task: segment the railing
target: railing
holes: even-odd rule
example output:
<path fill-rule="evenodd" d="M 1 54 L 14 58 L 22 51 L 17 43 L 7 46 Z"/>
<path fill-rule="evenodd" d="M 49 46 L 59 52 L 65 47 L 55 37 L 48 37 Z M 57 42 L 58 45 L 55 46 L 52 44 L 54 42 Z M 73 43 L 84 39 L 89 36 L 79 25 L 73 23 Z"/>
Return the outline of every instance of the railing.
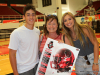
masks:
<path fill-rule="evenodd" d="M 4 18 L 8 18 L 9 20 L 13 18 L 14 19 L 18 18 L 22 19 L 23 17 L 23 15 L 0 15 L 0 17 L 3 21 Z M 37 20 L 39 18 L 43 18 L 45 21 L 45 15 L 36 15 Z"/>
<path fill-rule="evenodd" d="M 21 18 L 19 19 L 23 18 L 23 15 L 0 15 L 0 17 L 2 20 L 6 18 L 10 20 L 10 19 L 14 18 L 13 19 Z"/>
<path fill-rule="evenodd" d="M 43 18 L 43 23 L 45 21 L 45 17 L 47 16 L 44 15 L 36 15 L 37 20 L 36 18 L 37 25 L 38 29 L 40 25 L 38 24 L 39 22 L 39 18 Z"/>
<path fill-rule="evenodd" d="M 10 38 L 10 35 L 12 33 L 0 33 L 0 39 L 2 39 L 4 38 L 6 41 L 6 38 Z M 5 36 L 2 38 L 1 37 L 3 35 Z M 8 34 L 9 36 L 7 36 Z"/>
<path fill-rule="evenodd" d="M 1 21 L 0 21 L 1 22 L 0 25 L 2 27 L 1 25 L 5 25 L 5 28 L 6 28 L 6 25 L 9 25 L 9 23 L 18 23 L 16 24 L 18 26 L 19 23 L 19 26 L 23 25 L 23 23 L 25 23 L 25 20 L 23 19 L 23 15 L 0 15 Z M 43 26 L 44 23 L 45 23 L 45 18 L 46 16 L 45 15 L 36 15 L 36 22 L 35 25 L 37 27 L 39 28 L 40 26 Z M 7 22 L 5 18 L 7 18 L 8 21 Z M 5 20 L 6 22 L 4 23 Z M 13 20 L 14 19 L 14 20 Z M 10 24 L 11 25 L 11 24 Z"/>
<path fill-rule="evenodd" d="M 83 10 L 85 11 L 82 13 L 78 13 L 74 16 L 80 17 L 78 16 L 92 16 L 98 13 L 97 12 L 96 10 L 95 12 L 95 8 L 88 8 Z"/>
<path fill-rule="evenodd" d="M 84 13 L 77 13 L 75 16 L 79 17 L 80 16 L 84 16 Z"/>
<path fill-rule="evenodd" d="M 18 22 L 22 20 L 23 22 L 19 23 L 19 25 L 23 25 L 23 24 L 25 21 L 23 19 L 23 16 L 22 15 L 18 17 L 18 15 L 12 15 L 14 16 L 10 15 L 0 15 L 0 19 L 1 17 L 3 21 L 5 17 L 6 18 L 9 18 L 9 20 L 13 18 L 16 18 L 14 19 L 18 18 L 22 18 L 22 19 L 16 20 L 11 22 L 7 22 L 6 25 L 9 24 L 10 23 L 15 23 L 15 21 L 19 21 Z M 36 21 L 37 23 L 36 24 L 38 28 L 44 24 L 40 25 L 40 24 L 42 22 L 46 21 L 45 20 L 45 15 L 36 15 Z M 0 31 L 0 39 L 3 39 L 4 37 L 5 40 L 10 37 L 11 32 L 7 32 L 3 33 Z M 1 23 L 0 26 L 3 25 L 5 25 L 4 23 Z M 10 29 L 10 28 L 9 27 L 9 29 Z M 1 30 L 2 30 L 2 29 L 1 28 Z M 40 22 L 40 23 L 39 23 L 39 22 Z"/>
<path fill-rule="evenodd" d="M 37 18 L 42 18 L 42 16 L 45 22 L 45 17 L 47 16 L 44 15 L 36 15 L 37 20 L 39 19 Z"/>

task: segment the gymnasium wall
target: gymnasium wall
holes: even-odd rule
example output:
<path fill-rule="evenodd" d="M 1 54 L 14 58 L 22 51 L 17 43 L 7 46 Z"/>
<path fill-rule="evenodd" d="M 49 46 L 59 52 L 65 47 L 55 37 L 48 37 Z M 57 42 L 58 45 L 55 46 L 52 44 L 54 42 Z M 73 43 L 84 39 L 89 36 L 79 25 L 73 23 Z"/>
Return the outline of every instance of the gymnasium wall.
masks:
<path fill-rule="evenodd" d="M 71 12 L 75 15 L 77 10 L 82 9 L 82 7 L 84 7 L 86 5 L 85 0 L 69 0 L 69 8 L 70 12 Z"/>
<path fill-rule="evenodd" d="M 47 15 L 48 14 L 55 13 L 56 10 L 57 12 L 56 1 L 57 0 L 51 0 L 51 5 L 49 6 L 43 7 L 42 2 L 42 0 L 37 0 L 38 2 L 38 8 L 36 8 L 38 12 L 39 11 L 44 14 Z"/>

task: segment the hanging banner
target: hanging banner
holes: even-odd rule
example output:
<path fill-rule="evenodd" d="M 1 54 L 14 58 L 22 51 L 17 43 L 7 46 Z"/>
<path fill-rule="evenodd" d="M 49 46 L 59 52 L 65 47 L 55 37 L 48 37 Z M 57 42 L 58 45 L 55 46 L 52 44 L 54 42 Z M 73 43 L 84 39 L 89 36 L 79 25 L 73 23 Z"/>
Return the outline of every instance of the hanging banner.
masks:
<path fill-rule="evenodd" d="M 23 4 L 10 4 L 10 6 L 19 6 L 23 7 L 27 5 Z"/>
<path fill-rule="evenodd" d="M 62 43 L 63 44 L 58 43 L 58 41 L 48 38 L 44 47 L 40 60 L 37 70 L 36 74 L 34 75 L 71 75 L 71 73 L 73 69 L 76 59 L 80 50 L 79 48 L 76 48 L 72 46 Z"/>
<path fill-rule="evenodd" d="M 88 17 L 85 17 L 85 20 L 88 20 Z"/>
<path fill-rule="evenodd" d="M 92 21 L 92 17 L 89 17 L 89 21 Z"/>
<path fill-rule="evenodd" d="M 81 18 L 81 21 L 84 22 L 84 18 Z"/>
<path fill-rule="evenodd" d="M 0 6 L 7 6 L 7 4 L 4 4 L 0 3 Z"/>
<path fill-rule="evenodd" d="M 95 14 L 95 19 L 100 19 L 100 14 L 96 15 Z"/>

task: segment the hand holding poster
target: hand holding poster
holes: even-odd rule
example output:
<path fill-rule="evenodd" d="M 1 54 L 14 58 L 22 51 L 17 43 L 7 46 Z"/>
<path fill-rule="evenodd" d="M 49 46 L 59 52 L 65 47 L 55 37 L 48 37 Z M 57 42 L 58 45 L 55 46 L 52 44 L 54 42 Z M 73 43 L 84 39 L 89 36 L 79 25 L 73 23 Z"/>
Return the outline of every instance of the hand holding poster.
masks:
<path fill-rule="evenodd" d="M 59 44 L 58 41 L 48 38 L 44 47 L 40 60 L 37 70 L 36 75 L 65 75 L 63 74 L 67 75 L 71 75 L 71 72 L 75 63 L 77 57 L 80 49 L 78 48 L 73 47 L 63 43 L 64 44 Z"/>

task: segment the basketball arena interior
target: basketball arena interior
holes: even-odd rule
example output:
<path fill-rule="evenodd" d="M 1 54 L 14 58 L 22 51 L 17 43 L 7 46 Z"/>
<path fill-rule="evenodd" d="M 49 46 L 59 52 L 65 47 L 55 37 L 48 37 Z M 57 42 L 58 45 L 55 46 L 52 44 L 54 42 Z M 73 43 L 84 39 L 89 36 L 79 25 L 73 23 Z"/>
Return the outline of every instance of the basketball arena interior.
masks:
<path fill-rule="evenodd" d="M 52 14 L 57 15 L 60 23 L 61 25 L 61 19 L 62 15 L 66 12 L 72 12 L 74 15 L 78 23 L 83 24 L 87 24 L 92 28 L 93 28 L 95 34 L 97 38 L 99 45 L 99 59 L 100 57 L 100 0 L 92 0 L 92 7 L 90 8 L 88 4 L 89 0 L 16 0 L 14 3 L 14 0 L 0 0 L 0 75 L 13 75 L 13 72 L 10 64 L 9 57 L 9 51 L 8 47 L 10 39 L 8 38 L 10 38 L 10 34 L 11 34 L 13 30 L 23 25 L 24 23 L 25 25 L 25 20 L 23 18 L 23 9 L 26 5 L 28 3 L 32 3 L 36 8 L 36 18 L 35 27 L 39 29 L 40 29 L 41 33 L 43 30 L 43 26 L 45 22 L 45 17 L 50 14 Z M 71 75 L 77 75 L 73 72 L 72 73 Z M 73 70 L 74 72 L 75 70 L 75 68 L 73 68 Z"/>

